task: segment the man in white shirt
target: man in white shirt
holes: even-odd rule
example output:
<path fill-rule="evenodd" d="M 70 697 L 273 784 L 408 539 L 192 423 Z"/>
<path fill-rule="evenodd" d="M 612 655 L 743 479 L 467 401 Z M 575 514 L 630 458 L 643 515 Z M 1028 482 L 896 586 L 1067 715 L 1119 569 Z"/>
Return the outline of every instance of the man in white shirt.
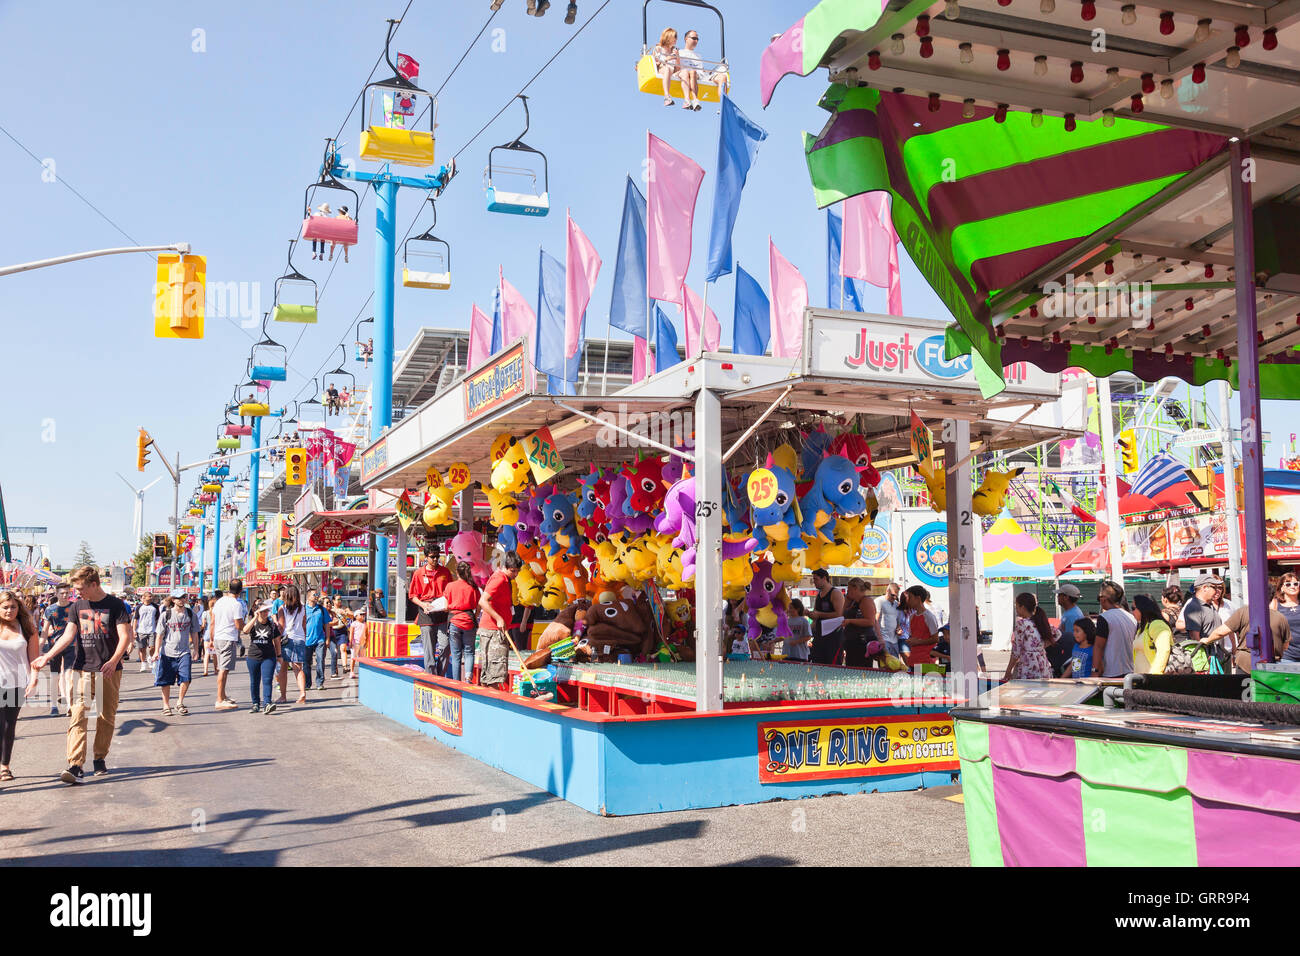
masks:
<path fill-rule="evenodd" d="M 887 585 L 885 594 L 878 600 L 877 609 L 881 638 L 888 653 L 896 657 L 901 657 L 899 646 L 901 622 L 899 607 L 899 595 L 901 588 L 895 581 Z"/>
<path fill-rule="evenodd" d="M 237 704 L 226 695 L 226 685 L 229 672 L 236 668 L 240 638 L 246 613 L 245 606 L 240 598 L 242 594 L 242 580 L 236 579 L 231 582 L 227 594 L 214 603 L 211 613 L 211 626 L 217 661 L 217 696 L 216 709 L 228 710 L 236 708 Z"/>
<path fill-rule="evenodd" d="M 154 636 L 159 616 L 159 609 L 153 602 L 151 594 L 145 594 L 142 602 L 136 610 L 136 624 L 135 629 L 137 646 L 140 652 L 140 671 L 146 671 L 149 666 L 147 662 L 151 656 L 153 649 Z"/>
<path fill-rule="evenodd" d="M 1136 621 L 1121 605 L 1124 593 L 1122 586 L 1116 582 L 1108 580 L 1103 582 L 1099 590 L 1099 600 L 1101 614 L 1097 621 L 1097 635 L 1093 645 L 1093 675 L 1110 678 L 1122 677 L 1133 671 L 1133 640 L 1136 634 Z"/>

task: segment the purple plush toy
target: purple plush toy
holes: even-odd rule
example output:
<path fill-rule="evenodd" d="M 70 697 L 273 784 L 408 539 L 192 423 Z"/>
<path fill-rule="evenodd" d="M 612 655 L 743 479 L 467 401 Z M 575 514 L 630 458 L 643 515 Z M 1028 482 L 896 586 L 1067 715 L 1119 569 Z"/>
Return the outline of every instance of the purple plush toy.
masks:
<path fill-rule="evenodd" d="M 753 564 L 754 572 L 753 579 L 747 587 L 746 603 L 748 610 L 748 624 L 747 635 L 749 639 L 757 639 L 761 634 L 762 629 L 759 620 L 759 613 L 765 609 L 769 609 L 775 614 L 777 622 L 774 634 L 780 638 L 790 637 L 792 633 L 788 623 L 782 585 L 772 577 L 772 564 L 766 560 L 761 560 Z"/>
<path fill-rule="evenodd" d="M 657 533 L 674 535 L 671 546 L 682 549 L 683 580 L 693 580 L 697 550 L 696 523 L 696 495 L 693 475 L 675 482 L 667 491 L 663 504 L 663 512 L 655 519 L 654 528 Z M 743 541 L 722 541 L 722 559 L 728 560 L 753 551 L 758 543 L 752 537 Z"/>

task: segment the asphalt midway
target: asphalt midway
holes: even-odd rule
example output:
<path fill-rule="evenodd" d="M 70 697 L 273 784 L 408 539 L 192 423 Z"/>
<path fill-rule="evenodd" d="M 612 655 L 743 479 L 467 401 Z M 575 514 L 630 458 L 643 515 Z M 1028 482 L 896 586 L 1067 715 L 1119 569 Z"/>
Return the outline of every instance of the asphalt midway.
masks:
<path fill-rule="evenodd" d="M 953 786 L 915 792 L 867 794 L 615 818 L 594 815 L 362 707 L 347 681 L 331 680 L 303 706 L 288 705 L 272 716 L 250 714 L 248 673 L 242 659 L 228 686 L 240 709 L 215 712 L 215 677 L 195 677 L 184 716 L 162 717 L 160 695 L 135 661 L 125 664 L 122 698 L 106 776 L 92 777 L 88 754 L 84 783 L 63 784 L 67 718 L 48 716 L 48 702 L 23 709 L 11 768 L 16 778 L 0 791 L 0 863 L 11 865 L 110 866 L 439 865 L 889 865 L 966 866 L 969 861 L 963 810 Z"/>

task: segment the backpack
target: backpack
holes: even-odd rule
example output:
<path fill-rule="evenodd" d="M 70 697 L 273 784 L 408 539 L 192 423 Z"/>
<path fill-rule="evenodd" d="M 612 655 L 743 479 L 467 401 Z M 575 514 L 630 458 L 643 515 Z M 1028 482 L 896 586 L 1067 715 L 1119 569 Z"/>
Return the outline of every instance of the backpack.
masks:
<path fill-rule="evenodd" d="M 1218 661 L 1207 646 L 1195 640 L 1183 640 L 1175 643 L 1171 650 L 1170 656 L 1164 672 L 1164 675 L 1222 673 L 1221 669 L 1217 671 L 1213 670 Z"/>

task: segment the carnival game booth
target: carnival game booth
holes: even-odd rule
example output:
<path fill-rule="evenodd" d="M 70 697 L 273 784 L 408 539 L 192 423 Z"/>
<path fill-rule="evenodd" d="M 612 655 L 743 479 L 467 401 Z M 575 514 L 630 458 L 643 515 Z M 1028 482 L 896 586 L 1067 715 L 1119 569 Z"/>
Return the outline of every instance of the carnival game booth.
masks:
<path fill-rule="evenodd" d="M 469 508 L 487 496 L 498 546 L 526 555 L 527 514 L 534 487 L 547 487 L 540 539 L 574 545 L 574 560 L 590 545 L 589 659 L 561 654 L 562 643 L 513 659 L 512 694 L 424 675 L 414 661 L 375 652 L 401 645 L 374 626 L 359 684 L 363 704 L 595 812 L 632 813 L 847 792 L 917 788 L 954 779 L 946 710 L 962 698 L 950 684 L 920 685 L 914 677 L 786 663 L 723 662 L 722 597 L 783 591 L 778 569 L 804 571 L 788 540 L 767 539 L 763 558 L 753 561 L 752 527 L 774 535 L 751 491 L 784 460 L 792 469 L 789 495 L 814 502 L 794 479 L 791 439 L 814 449 L 804 472 L 815 472 L 842 447 L 856 456 L 839 484 L 859 527 L 869 524 L 860 482 L 879 466 L 896 467 L 922 457 L 935 459 L 934 507 L 949 518 L 954 671 L 975 677 L 972 452 L 1028 445 L 1060 436 L 1058 424 L 1034 420 L 1060 394 L 1055 376 L 1024 368 L 1006 370 L 1010 387 L 998 402 L 983 401 L 969 361 L 943 358 L 943 323 L 810 309 L 805 313 L 803 354 L 796 360 L 707 353 L 608 396 L 550 396 L 537 387 L 526 341 L 512 344 L 397 424 L 361 455 L 363 484 L 395 497 L 429 528 L 454 527 L 473 535 Z M 593 477 L 621 466 L 631 478 L 622 493 L 648 517 L 692 515 L 694 575 L 685 588 L 678 554 L 661 576 L 622 529 L 579 525 L 558 499 L 566 494 L 615 510 L 615 487 L 585 496 Z M 683 607 L 694 640 L 673 644 L 673 610 Z M 755 619 L 773 611 L 779 633 L 785 605 L 750 600 Z M 620 664 L 611 648 L 630 651 L 639 643 L 646 662 Z M 694 494 L 684 508 L 670 489 L 693 478 Z M 488 541 L 470 539 L 480 550 L 465 559 L 487 566 Z M 675 457 L 683 464 L 671 486 L 660 470 Z M 809 527 L 831 520 L 832 505 L 822 502 Z M 632 499 L 632 478 L 650 495 L 649 504 Z M 614 557 L 605 545 L 621 536 L 625 549 Z M 683 424 L 693 447 L 672 432 Z M 933 443 L 927 421 L 935 425 L 943 441 Z M 523 696 L 544 689 L 546 701 Z"/>

